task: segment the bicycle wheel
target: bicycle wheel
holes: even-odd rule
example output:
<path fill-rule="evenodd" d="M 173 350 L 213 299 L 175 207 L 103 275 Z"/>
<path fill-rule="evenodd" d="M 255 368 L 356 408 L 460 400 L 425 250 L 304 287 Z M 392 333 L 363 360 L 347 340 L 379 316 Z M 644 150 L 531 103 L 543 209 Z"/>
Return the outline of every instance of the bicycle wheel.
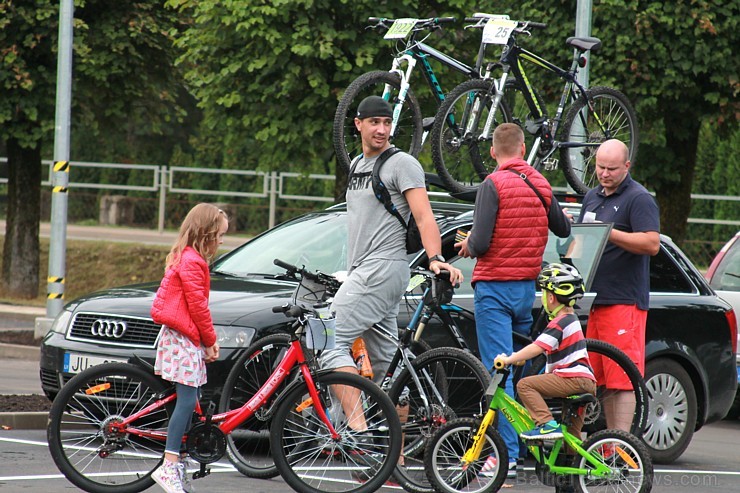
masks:
<path fill-rule="evenodd" d="M 339 102 L 335 114 L 333 128 L 333 144 L 338 163 L 347 173 L 350 168 L 352 159 L 362 153 L 362 146 L 361 137 L 355 126 L 354 121 L 359 103 L 366 97 L 372 95 L 383 96 L 393 105 L 397 104 L 400 87 L 400 76 L 394 73 L 381 71 L 373 71 L 362 75 L 353 81 L 347 88 Z M 423 131 L 422 124 L 422 115 L 419 104 L 414 94 L 409 88 L 402 110 L 399 115 L 395 130 L 390 140 L 393 145 L 416 157 L 421 149 Z M 387 86 L 390 90 L 389 94 L 384 95 L 384 90 Z"/>
<path fill-rule="evenodd" d="M 290 346 L 290 336 L 286 334 L 272 334 L 258 340 L 247 348 L 235 363 L 224 385 L 219 408 L 220 412 L 226 412 L 241 407 L 251 399 L 272 374 Z M 269 417 L 265 414 L 276 397 L 272 397 L 266 406 L 256 411 L 254 415 L 243 423 L 227 437 L 227 456 L 236 469 L 245 476 L 257 478 L 270 478 L 279 475 L 270 451 L 269 440 Z M 283 383 L 273 395 L 277 396 L 287 383 Z"/>
<path fill-rule="evenodd" d="M 586 97 L 582 96 L 570 107 L 563 124 L 559 139 L 561 143 L 561 167 L 567 181 L 576 192 L 584 193 L 598 184 L 595 167 L 595 154 L 599 144 L 607 139 L 618 139 L 625 143 L 629 150 L 629 159 L 634 165 L 637 155 L 639 136 L 636 114 L 631 104 L 625 95 L 612 88 L 599 86 L 587 90 L 589 105 Z"/>
<path fill-rule="evenodd" d="M 389 397 L 399 411 L 404 437 L 403 458 L 394 472 L 395 479 L 407 491 L 414 493 L 426 493 L 434 490 L 424 472 L 423 455 L 424 449 L 429 438 L 436 429 L 448 421 L 460 417 L 471 417 L 482 412 L 485 405 L 484 393 L 490 381 L 490 376 L 480 361 L 471 354 L 458 348 L 437 348 L 422 354 L 412 362 L 411 371 L 407 368 L 400 373 L 389 391 Z M 419 385 L 416 384 L 415 377 L 418 377 Z"/>
<path fill-rule="evenodd" d="M 444 100 L 437 112 L 431 134 L 432 156 L 435 167 L 440 178 L 451 192 L 463 192 L 470 189 L 473 185 L 486 177 L 495 167 L 495 162 L 490 154 L 492 134 L 483 139 L 481 135 L 492 105 L 492 99 L 489 93 L 493 80 L 473 79 L 456 86 Z M 501 100 L 494 116 L 494 126 L 504 122 L 513 121 L 507 104 Z"/>
<path fill-rule="evenodd" d="M 112 363 L 92 367 L 77 375 L 64 386 L 56 397 L 50 410 L 47 437 L 52 458 L 65 477 L 76 486 L 88 492 L 103 493 L 135 493 L 146 489 L 155 484 L 150 475 L 161 463 L 164 451 L 169 412 L 165 407 L 159 407 L 129 423 L 128 428 L 135 429 L 136 433 L 117 430 L 112 426 L 155 402 L 167 387 L 165 383 L 144 369 L 124 363 Z"/>
<path fill-rule="evenodd" d="M 322 405 L 340 436 L 339 440 L 332 439 L 326 426 L 315 414 L 312 403 L 307 400 L 307 391 L 305 386 L 296 387 L 281 398 L 274 416 L 270 440 L 276 466 L 284 479 L 294 490 L 308 493 L 331 492 L 344 492 L 363 493 L 375 491 L 389 478 L 398 459 L 401 446 L 401 431 L 397 413 L 387 395 L 373 382 L 360 376 L 343 372 L 328 372 L 315 377 L 316 387 L 322 397 Z M 351 387 L 361 396 L 355 409 L 364 414 L 368 428 L 366 432 L 358 433 L 349 428 L 348 423 L 336 393 L 342 386 Z"/>
<path fill-rule="evenodd" d="M 493 425 L 487 428 L 480 454 L 474 462 L 467 464 L 462 464 L 462 458 L 471 445 L 481 421 L 473 418 L 460 418 L 448 422 L 437 430 L 430 439 L 424 455 L 424 464 L 428 479 L 436 491 L 444 493 L 463 493 L 494 492 L 500 489 L 507 477 L 508 452 L 501 436 Z M 502 463 L 505 467 L 498 467 L 493 470 L 482 474 L 481 470 L 489 457 L 494 457 L 497 465 Z"/>
<path fill-rule="evenodd" d="M 587 438 L 582 445 L 585 450 L 608 466 L 612 473 L 605 476 L 590 472 L 583 475 L 576 475 L 572 476 L 576 491 L 583 493 L 610 493 L 614 492 L 627 493 L 647 493 L 652 489 L 653 465 L 649 454 L 643 443 L 638 438 L 631 434 L 620 430 L 605 430 L 596 433 Z M 578 456 L 576 460 L 576 467 L 589 471 L 593 471 L 594 465 L 590 463 L 586 457 Z"/>
<path fill-rule="evenodd" d="M 618 348 L 606 342 L 594 339 L 586 339 L 587 350 L 592 361 L 597 358 L 601 358 L 602 364 L 606 360 L 618 365 L 627 377 L 634 393 L 636 402 L 631 425 L 630 432 L 637 436 L 641 436 L 647 422 L 649 399 L 644 380 L 635 364 Z M 586 406 L 584 412 L 584 430 L 590 433 L 607 428 L 604 410 L 614 402 L 618 390 L 609 389 L 600 384 L 597 388 L 597 401 Z M 532 365 L 526 373 L 527 376 L 541 373 L 544 369 L 545 357 L 532 359 Z"/>

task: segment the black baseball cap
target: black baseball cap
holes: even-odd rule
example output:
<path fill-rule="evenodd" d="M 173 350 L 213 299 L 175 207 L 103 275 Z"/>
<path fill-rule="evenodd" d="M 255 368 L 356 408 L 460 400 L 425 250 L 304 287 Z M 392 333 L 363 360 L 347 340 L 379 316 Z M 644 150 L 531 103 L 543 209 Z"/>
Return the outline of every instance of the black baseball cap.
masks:
<path fill-rule="evenodd" d="M 392 107 L 386 100 L 378 96 L 368 96 L 359 103 L 356 117 L 359 119 L 363 119 L 371 117 L 392 117 Z"/>

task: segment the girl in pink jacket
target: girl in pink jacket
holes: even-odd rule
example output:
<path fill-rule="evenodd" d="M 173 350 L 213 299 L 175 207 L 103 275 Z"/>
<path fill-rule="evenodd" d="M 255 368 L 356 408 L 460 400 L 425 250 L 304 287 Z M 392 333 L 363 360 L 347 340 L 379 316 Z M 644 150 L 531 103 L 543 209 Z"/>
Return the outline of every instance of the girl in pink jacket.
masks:
<path fill-rule="evenodd" d="M 227 215 L 215 205 L 202 203 L 195 206 L 187 215 L 182 224 L 177 238 L 166 259 L 165 275 L 156 294 L 151 311 L 151 316 L 155 322 L 163 325 L 157 349 L 155 365 L 155 372 L 165 380 L 175 383 L 177 395 L 176 405 L 169 422 L 163 464 L 152 473 L 152 478 L 168 493 L 181 493 L 186 475 L 180 457 L 182 439 L 190 424 L 197 400 L 199 387 L 206 383 L 207 377 L 205 364 L 216 360 L 220 354 L 209 308 L 210 277 L 208 262 L 216 253 L 228 228 Z"/>

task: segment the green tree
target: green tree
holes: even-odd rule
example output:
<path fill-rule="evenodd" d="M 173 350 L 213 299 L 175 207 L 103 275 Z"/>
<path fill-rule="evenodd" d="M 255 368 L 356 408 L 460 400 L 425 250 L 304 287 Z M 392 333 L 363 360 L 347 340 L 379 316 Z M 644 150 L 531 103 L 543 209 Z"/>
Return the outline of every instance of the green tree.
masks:
<path fill-rule="evenodd" d="M 374 32 L 365 30 L 368 16 L 395 16 L 434 15 L 441 10 L 438 2 L 399 0 L 392 5 L 366 0 L 291 0 L 259 2 L 224 2 L 216 0 L 168 0 L 167 4 L 191 18 L 190 28 L 177 39 L 176 46 L 183 51 L 178 62 L 185 72 L 186 79 L 204 114 L 203 127 L 198 162 L 220 167 L 264 170 L 285 169 L 286 165 L 300 163 L 302 170 L 323 173 L 334 173 L 331 132 L 334 112 L 341 93 L 354 78 L 366 71 L 389 67 L 391 45 Z"/>
<path fill-rule="evenodd" d="M 88 0 L 77 0 L 75 14 L 73 104 L 73 134 L 78 141 L 86 139 L 90 147 L 111 144 L 124 139 L 135 149 L 141 135 L 162 134 L 183 118 L 183 111 L 178 100 L 183 94 L 172 62 L 174 58 L 171 36 L 180 27 L 177 14 L 155 2 Z M 4 89 L 0 102 L 0 138 L 6 145 L 9 172 L 6 237 L 3 255 L 3 282 L 12 294 L 29 298 L 37 295 L 39 246 L 38 237 L 42 150 L 49 148 L 54 120 L 59 3 L 40 0 L 24 2 L 0 0 L 0 86 Z M 86 130 L 75 134 L 75 129 Z"/>

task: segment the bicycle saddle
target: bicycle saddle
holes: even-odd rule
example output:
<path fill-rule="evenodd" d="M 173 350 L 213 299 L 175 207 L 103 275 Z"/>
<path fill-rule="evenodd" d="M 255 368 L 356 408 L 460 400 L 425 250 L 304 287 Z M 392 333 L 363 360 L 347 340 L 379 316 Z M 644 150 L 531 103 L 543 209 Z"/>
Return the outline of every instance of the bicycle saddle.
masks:
<path fill-rule="evenodd" d="M 602 44 L 599 38 L 592 37 L 568 37 L 566 41 L 567 45 L 574 47 L 580 50 L 585 51 L 591 50 L 592 52 L 596 52 L 601 48 Z"/>

